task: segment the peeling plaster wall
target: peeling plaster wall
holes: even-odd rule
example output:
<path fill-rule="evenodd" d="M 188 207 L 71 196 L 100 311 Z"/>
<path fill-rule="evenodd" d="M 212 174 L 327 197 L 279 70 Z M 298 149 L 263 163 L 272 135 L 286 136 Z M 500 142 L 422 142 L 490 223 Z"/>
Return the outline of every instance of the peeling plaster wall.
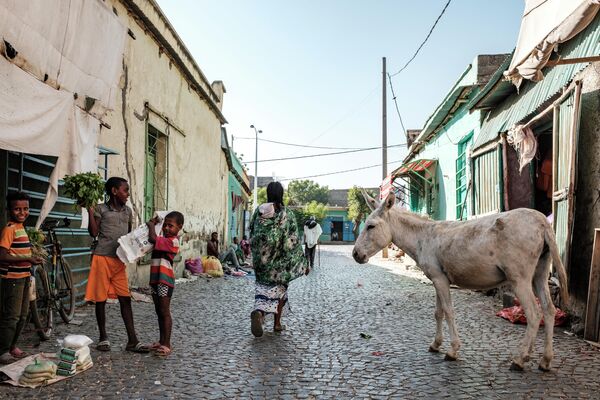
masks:
<path fill-rule="evenodd" d="M 206 243 L 212 231 L 225 232 L 227 209 L 228 168 L 221 147 L 221 122 L 217 114 L 190 84 L 179 68 L 151 35 L 133 17 L 119 0 L 110 0 L 109 4 L 115 8 L 120 19 L 134 33 L 136 40 L 129 36 L 124 59 L 124 70 L 121 86 L 122 92 L 116 108 L 104 119 L 112 129 L 102 129 L 99 140 L 101 145 L 117 151 L 119 155 L 109 157 L 109 175 L 125 176 L 131 184 L 131 202 L 137 224 L 143 223 L 143 209 L 145 178 L 146 127 L 149 122 L 161 132 L 168 135 L 168 208 L 180 211 L 185 215 L 185 233 L 181 250 L 181 259 L 176 266 L 176 272 L 180 275 L 183 270 L 183 260 L 206 253 Z M 149 0 L 134 1 L 169 42 L 201 85 L 205 86 L 201 74 L 187 58 Z M 128 269 L 131 285 L 136 286 L 147 286 L 150 267 L 143 265 L 130 265 Z M 155 111 L 169 119 L 170 124 L 156 114 L 147 110 L 144 105 L 146 101 Z M 213 93 L 209 85 L 204 90 Z"/>
<path fill-rule="evenodd" d="M 581 115 L 579 135 L 576 203 L 570 272 L 570 284 L 574 305 L 578 311 L 577 315 L 585 315 L 585 306 L 587 298 L 590 268 L 595 228 L 600 228 L 600 165 L 599 161 L 600 149 L 600 63 L 593 63 L 583 71 L 576 79 L 583 79 L 582 92 Z"/>

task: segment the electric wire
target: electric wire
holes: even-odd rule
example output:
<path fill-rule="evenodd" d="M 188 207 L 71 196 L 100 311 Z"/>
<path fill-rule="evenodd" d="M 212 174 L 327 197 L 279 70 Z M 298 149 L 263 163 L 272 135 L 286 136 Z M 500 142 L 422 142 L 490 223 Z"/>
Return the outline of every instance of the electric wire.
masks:
<path fill-rule="evenodd" d="M 365 149 L 362 147 L 339 147 L 319 146 L 315 146 L 293 143 L 283 142 L 267 139 L 258 138 L 259 141 L 283 145 L 296 147 L 311 148 L 317 149 L 338 150 L 356 150 Z M 242 137 L 234 136 L 235 139 L 250 140 L 255 140 L 255 137 Z"/>
<path fill-rule="evenodd" d="M 282 161 L 300 159 L 318 157 L 336 155 L 353 153 L 380 149 L 383 147 L 379 146 L 379 147 L 364 148 L 360 149 L 335 152 L 327 153 L 315 154 L 311 155 L 295 156 L 282 158 L 270 159 L 259 160 L 253 161 L 244 161 L 244 163 L 251 164 L 257 162 L 257 163 L 261 162 L 265 162 Z M 398 144 L 386 146 L 386 148 L 405 147 L 407 144 Z"/>
<path fill-rule="evenodd" d="M 392 75 L 391 76 L 395 76 L 399 74 L 408 67 L 408 66 L 416 57 L 420 51 L 426 43 L 430 37 L 441 18 L 450 4 L 452 0 L 448 0 L 446 4 L 440 14 L 435 21 L 425 39 L 421 44 L 413 55 L 400 70 Z"/>
<path fill-rule="evenodd" d="M 405 127 L 403 123 L 403 120 L 400 113 L 396 95 L 393 86 L 391 76 L 388 72 L 388 77 L 390 88 L 392 93 L 392 97 L 394 102 L 396 111 L 400 121 L 401 126 L 405 136 L 406 136 L 406 131 Z"/>
<path fill-rule="evenodd" d="M 357 168 L 339 171 L 308 176 L 291 178 L 280 179 L 279 181 L 288 181 L 306 179 L 325 176 L 333 175 L 351 172 L 373 168 L 382 166 L 382 164 L 377 164 L 373 165 L 367 166 Z M 402 160 L 398 160 L 390 162 L 387 164 L 393 164 L 402 162 Z"/>

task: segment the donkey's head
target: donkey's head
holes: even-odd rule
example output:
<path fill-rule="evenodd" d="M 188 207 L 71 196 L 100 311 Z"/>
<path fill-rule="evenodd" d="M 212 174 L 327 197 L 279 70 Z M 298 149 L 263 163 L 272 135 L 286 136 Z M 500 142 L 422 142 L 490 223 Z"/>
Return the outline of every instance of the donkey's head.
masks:
<path fill-rule="evenodd" d="M 355 261 L 362 264 L 367 262 L 369 258 L 388 245 L 392 240 L 392 230 L 389 221 L 389 211 L 395 204 L 396 198 L 394 193 L 390 193 L 382 203 L 379 203 L 363 192 L 366 201 L 373 210 L 365 222 L 365 227 L 357 239 L 352 254 Z"/>

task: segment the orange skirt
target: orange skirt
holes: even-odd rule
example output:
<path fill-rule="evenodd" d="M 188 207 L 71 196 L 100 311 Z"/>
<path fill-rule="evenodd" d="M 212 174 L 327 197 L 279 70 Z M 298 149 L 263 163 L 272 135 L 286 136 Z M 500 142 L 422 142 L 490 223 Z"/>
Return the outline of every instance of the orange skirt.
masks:
<path fill-rule="evenodd" d="M 126 267 L 118 258 L 105 256 L 93 255 L 91 265 L 85 296 L 85 301 L 96 302 L 105 302 L 108 298 L 115 299 L 118 297 L 130 297 Z"/>

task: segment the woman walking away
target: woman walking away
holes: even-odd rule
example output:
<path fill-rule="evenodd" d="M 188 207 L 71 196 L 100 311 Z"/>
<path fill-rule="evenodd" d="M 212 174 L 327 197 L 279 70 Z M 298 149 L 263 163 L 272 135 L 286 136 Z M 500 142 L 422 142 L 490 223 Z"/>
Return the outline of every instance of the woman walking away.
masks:
<path fill-rule="evenodd" d="M 274 331 L 279 332 L 284 329 L 281 323 L 283 308 L 287 300 L 287 291 L 289 283 L 298 277 L 308 273 L 307 263 L 302 250 L 298 235 L 298 230 L 294 215 L 286 209 L 283 203 L 284 190 L 280 182 L 271 182 L 267 188 L 267 203 L 262 204 L 255 210 L 250 223 L 251 249 L 256 278 L 255 299 L 254 310 L 251 314 L 251 331 L 254 336 L 259 337 L 263 335 L 263 322 L 265 314 L 274 313 Z"/>

